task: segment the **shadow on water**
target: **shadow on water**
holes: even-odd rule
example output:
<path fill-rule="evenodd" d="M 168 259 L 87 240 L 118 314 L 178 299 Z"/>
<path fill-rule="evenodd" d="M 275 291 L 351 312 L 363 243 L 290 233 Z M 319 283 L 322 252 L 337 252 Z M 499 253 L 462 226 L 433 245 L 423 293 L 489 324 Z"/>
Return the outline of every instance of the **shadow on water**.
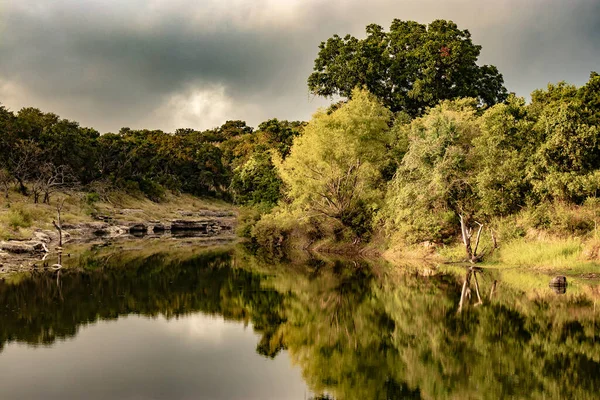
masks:
<path fill-rule="evenodd" d="M 600 340 L 594 302 L 584 295 L 544 297 L 528 295 L 478 271 L 465 274 L 401 272 L 362 260 L 309 259 L 286 264 L 253 256 L 236 247 L 187 255 L 164 251 L 136 255 L 104 249 L 99 253 L 80 259 L 73 268 L 62 271 L 60 276 L 49 273 L 31 274 L 14 283 L 0 282 L 0 349 L 14 341 L 35 345 L 50 345 L 58 339 L 76 337 L 79 327 L 100 320 L 109 320 L 132 314 L 172 318 L 199 312 L 251 325 L 259 335 L 255 351 L 268 358 L 275 358 L 283 348 L 301 369 L 305 380 L 318 399 L 470 398 L 595 398 L 600 385 Z M 471 285 L 477 294 L 472 295 L 478 307 L 466 307 Z"/>

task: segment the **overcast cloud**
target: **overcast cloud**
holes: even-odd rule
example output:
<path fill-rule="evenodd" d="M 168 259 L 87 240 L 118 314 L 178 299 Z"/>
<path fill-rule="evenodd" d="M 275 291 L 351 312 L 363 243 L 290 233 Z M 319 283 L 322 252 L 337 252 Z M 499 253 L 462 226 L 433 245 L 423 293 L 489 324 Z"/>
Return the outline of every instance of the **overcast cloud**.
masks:
<path fill-rule="evenodd" d="M 587 81 L 590 70 L 600 71 L 600 0 L 438 0 L 137 0 L 0 0 L 0 102 L 15 111 L 24 106 L 34 106 L 106 132 L 117 131 L 121 127 L 162 129 L 170 131 L 180 127 L 203 129 L 214 127 L 229 119 L 242 119 L 254 126 L 267 118 L 306 119 L 328 101 L 309 95 L 306 84 L 320 43 L 335 33 L 362 36 L 366 25 L 375 22 L 388 28 L 393 18 L 429 23 L 435 19 L 450 19 L 471 31 L 474 41 L 483 46 L 480 64 L 495 64 L 503 74 L 508 90 L 525 97 L 534 89 L 562 79 L 580 85 Z"/>

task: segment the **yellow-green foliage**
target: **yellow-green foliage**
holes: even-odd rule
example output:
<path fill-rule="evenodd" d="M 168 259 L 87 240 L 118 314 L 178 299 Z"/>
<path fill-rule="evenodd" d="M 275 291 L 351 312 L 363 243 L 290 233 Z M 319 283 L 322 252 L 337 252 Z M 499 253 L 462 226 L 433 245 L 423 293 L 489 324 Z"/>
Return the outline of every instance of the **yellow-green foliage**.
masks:
<path fill-rule="evenodd" d="M 301 211 L 297 209 L 293 211 L 284 207 L 280 207 L 265 215 L 255 224 L 251 231 L 251 235 L 256 242 L 264 248 L 271 249 L 283 246 L 293 231 L 298 231 L 305 227 L 308 219 L 303 215 Z"/>
<path fill-rule="evenodd" d="M 470 143 L 479 133 L 479 123 L 475 113 L 475 104 L 472 98 L 454 101 L 445 101 L 421 118 L 415 119 L 411 124 L 406 126 L 409 143 L 409 148 L 396 175 L 390 183 L 382 216 L 391 231 L 400 232 L 410 243 L 422 240 L 439 240 L 452 234 L 456 229 L 456 210 L 460 209 L 471 215 L 474 211 L 470 182 L 471 156 L 469 152 Z"/>
<path fill-rule="evenodd" d="M 33 218 L 31 213 L 25 209 L 21 207 L 15 207 L 8 212 L 6 218 L 8 225 L 11 229 L 26 228 L 30 227 L 32 223 Z"/>
<path fill-rule="evenodd" d="M 388 129 L 392 113 L 381 105 L 374 96 L 363 90 L 354 90 L 352 100 L 329 115 L 323 111 L 317 113 L 306 127 L 303 135 L 296 140 L 288 157 L 277 166 L 287 189 L 287 196 L 292 199 L 292 207 L 304 210 L 309 213 L 340 219 L 355 208 L 360 201 L 366 202 L 373 206 L 380 201 L 381 197 L 379 166 L 386 154 L 386 147 L 392 139 Z"/>
<path fill-rule="evenodd" d="M 251 232 L 256 241 L 268 247 L 278 246 L 295 232 L 309 241 L 326 234 L 336 240 L 346 240 L 369 233 L 372 215 L 379 207 L 383 198 L 381 170 L 394 137 L 390 132 L 391 112 L 380 104 L 374 96 L 363 90 L 355 90 L 350 101 L 331 113 L 321 111 L 316 114 L 306 127 L 302 136 L 296 139 L 289 155 L 284 161 L 276 160 L 277 169 L 284 183 L 288 203 L 262 218 Z"/>

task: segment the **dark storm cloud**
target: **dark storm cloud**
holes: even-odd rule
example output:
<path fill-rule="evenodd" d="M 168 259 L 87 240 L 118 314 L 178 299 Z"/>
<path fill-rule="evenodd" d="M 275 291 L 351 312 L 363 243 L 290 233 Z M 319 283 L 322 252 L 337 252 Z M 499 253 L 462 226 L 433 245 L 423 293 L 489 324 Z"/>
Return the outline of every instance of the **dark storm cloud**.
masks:
<path fill-rule="evenodd" d="M 233 118 L 247 119 L 252 125 L 270 117 L 305 120 L 323 101 L 307 95 L 306 80 L 311 71 L 319 42 L 336 33 L 361 35 L 365 25 L 374 21 L 388 28 L 392 18 L 411 19 L 427 22 L 437 18 L 454 19 L 461 27 L 470 29 L 476 42 L 483 45 L 482 62 L 496 64 L 504 74 L 508 89 L 522 96 L 550 82 L 563 79 L 579 84 L 584 83 L 591 69 L 600 69 L 600 2 L 596 0 L 563 1 L 549 0 L 484 2 L 477 0 L 436 1 L 420 0 L 327 1 L 317 0 L 242 0 L 220 1 L 165 0 L 143 1 L 58 0 L 52 2 L 31 0 L 5 4 L 2 10 L 2 34 L 0 44 L 0 101 L 14 110 L 30 104 L 103 130 L 116 130 L 122 126 L 163 128 L 169 130 L 181 125 L 205 128 Z"/>

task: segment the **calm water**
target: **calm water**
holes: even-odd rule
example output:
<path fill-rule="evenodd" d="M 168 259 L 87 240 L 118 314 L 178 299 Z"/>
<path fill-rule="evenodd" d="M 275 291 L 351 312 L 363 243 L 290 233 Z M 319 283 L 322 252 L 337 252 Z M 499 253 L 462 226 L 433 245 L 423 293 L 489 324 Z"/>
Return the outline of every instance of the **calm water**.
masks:
<path fill-rule="evenodd" d="M 70 260 L 72 268 L 59 274 L 43 273 L 0 282 L 0 399 L 386 399 L 477 398 L 596 399 L 600 384 L 600 332 L 595 305 L 597 287 L 575 283 L 564 296 L 547 289 L 547 277 L 491 269 L 478 277 L 484 304 L 475 307 L 475 293 L 461 313 L 457 312 L 464 272 L 459 267 L 433 271 L 413 267 L 402 273 L 362 261 L 308 260 L 291 263 L 268 261 L 236 249 L 192 251 L 184 249 L 126 251 L 103 248 Z M 497 292 L 489 299 L 492 282 L 497 281 Z"/>

